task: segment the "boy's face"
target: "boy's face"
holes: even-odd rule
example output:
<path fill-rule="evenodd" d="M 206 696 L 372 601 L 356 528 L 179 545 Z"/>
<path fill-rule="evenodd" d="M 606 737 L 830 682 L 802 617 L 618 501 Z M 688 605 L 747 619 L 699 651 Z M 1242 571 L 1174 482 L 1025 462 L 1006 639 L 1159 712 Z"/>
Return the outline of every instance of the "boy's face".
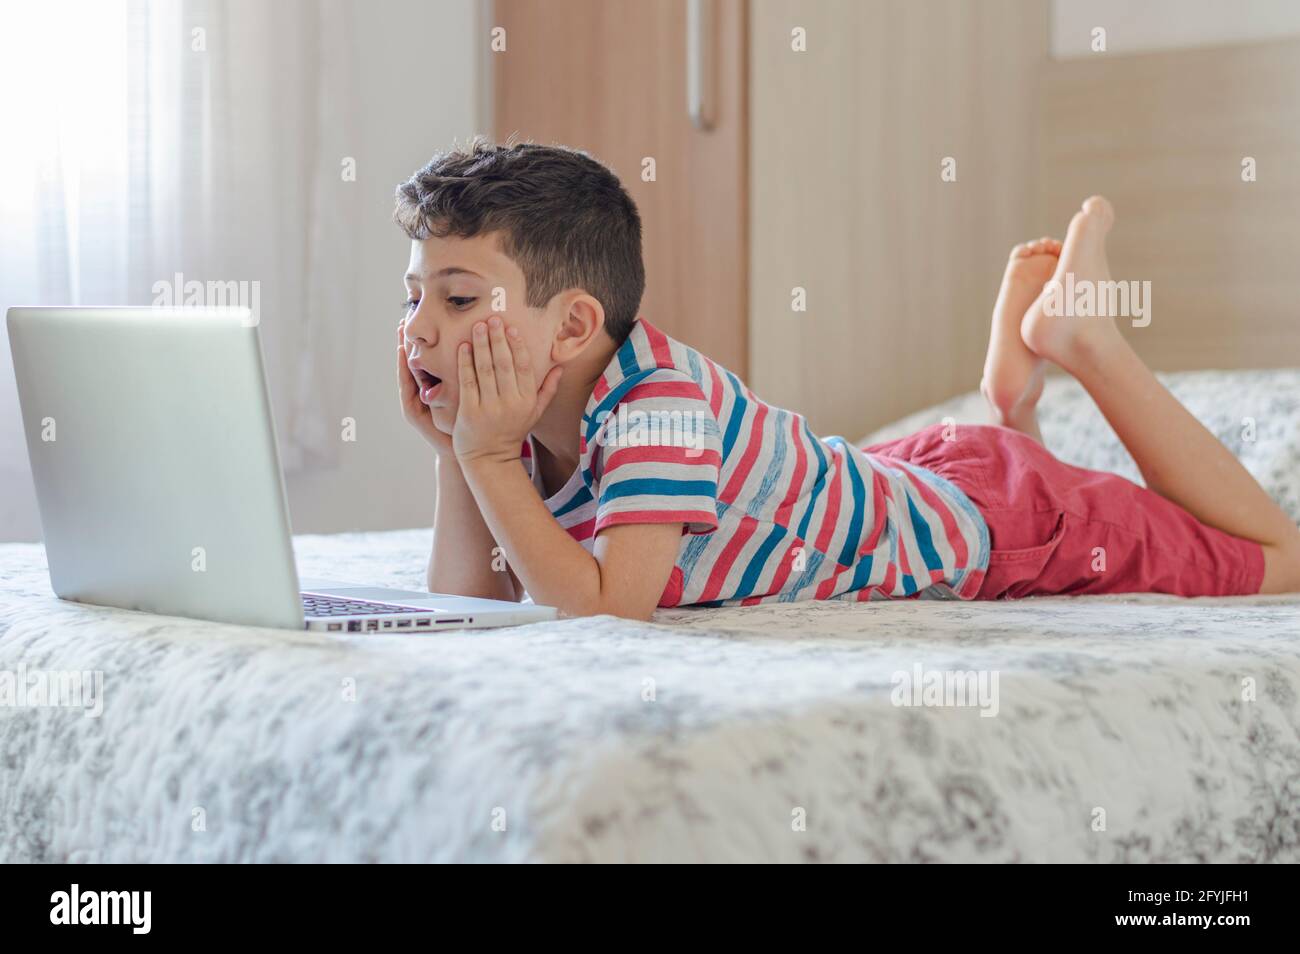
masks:
<path fill-rule="evenodd" d="M 406 357 L 419 386 L 421 398 L 429 407 L 434 424 L 445 433 L 452 433 L 459 402 L 457 348 L 463 342 L 470 342 L 473 325 L 497 313 L 508 327 L 515 326 L 532 360 L 536 381 L 541 382 L 553 365 L 550 344 L 555 332 L 548 308 L 530 309 L 525 302 L 526 285 L 522 270 L 500 250 L 497 236 L 491 233 L 470 238 L 436 237 L 411 242 L 411 255 L 405 279 L 408 301 L 405 312 Z"/>

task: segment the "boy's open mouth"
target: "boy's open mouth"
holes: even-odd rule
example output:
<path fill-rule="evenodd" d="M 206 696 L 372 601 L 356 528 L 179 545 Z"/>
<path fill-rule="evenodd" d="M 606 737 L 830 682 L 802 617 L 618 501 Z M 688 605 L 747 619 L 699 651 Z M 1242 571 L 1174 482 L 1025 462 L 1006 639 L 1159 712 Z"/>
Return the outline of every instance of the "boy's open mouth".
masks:
<path fill-rule="evenodd" d="M 422 369 L 416 368 L 414 372 L 418 383 L 420 400 L 426 403 L 440 390 L 442 379 Z"/>

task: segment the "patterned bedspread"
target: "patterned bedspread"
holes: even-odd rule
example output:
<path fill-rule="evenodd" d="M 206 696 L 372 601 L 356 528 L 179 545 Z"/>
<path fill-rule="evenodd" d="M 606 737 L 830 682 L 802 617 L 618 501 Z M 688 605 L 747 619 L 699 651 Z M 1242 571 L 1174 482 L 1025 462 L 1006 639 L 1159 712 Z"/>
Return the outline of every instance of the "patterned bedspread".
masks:
<path fill-rule="evenodd" d="M 439 636 L 324 636 L 228 626 L 62 603 L 50 595 L 40 546 L 0 546 L 0 704 L 7 670 L 11 697 L 0 709 L 0 861 L 538 861 L 619 860 L 806 861 L 1300 861 L 1300 599 L 1179 600 L 1159 597 L 1050 599 L 981 605 L 944 602 L 801 604 L 661 613 L 651 624 L 598 618 Z M 427 553 L 427 530 L 296 539 L 303 574 L 409 587 L 418 585 Z M 14 679 L 73 672 L 102 672 L 102 695 L 78 708 L 14 702 Z"/>
<path fill-rule="evenodd" d="M 616 860 L 811 861 L 1300 861 L 1300 597 L 1183 601 L 1162 597 L 1042 599 L 1000 604 L 941 602 L 775 604 L 746 609 L 664 611 L 646 625 L 606 617 L 431 637 L 333 636 L 243 628 L 61 603 L 51 596 L 40 546 L 0 545 L 0 861 Z M 1300 370 L 1172 374 L 1168 385 L 1300 521 Z M 417 588 L 428 556 L 427 530 L 297 538 L 302 574 Z M 1048 445 L 1067 462 L 1137 476 L 1131 461 L 1076 383 L 1051 379 L 1040 409 Z M 982 401 L 974 394 L 919 413 L 872 437 L 876 441 L 944 419 L 982 421 Z M 40 704 L 75 699 L 71 676 L 90 672 L 79 708 Z M 18 683 L 54 687 L 59 690 L 18 699 Z"/>

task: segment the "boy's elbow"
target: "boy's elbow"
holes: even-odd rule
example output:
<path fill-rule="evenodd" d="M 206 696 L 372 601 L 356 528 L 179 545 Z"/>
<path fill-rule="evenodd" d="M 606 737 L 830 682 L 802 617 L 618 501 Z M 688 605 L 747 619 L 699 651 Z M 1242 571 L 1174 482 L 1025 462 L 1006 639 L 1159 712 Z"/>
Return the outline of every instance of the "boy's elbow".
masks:
<path fill-rule="evenodd" d="M 437 580 L 431 577 L 426 579 L 426 590 L 433 595 L 446 595 L 477 599 L 484 599 L 511 602 L 522 602 L 522 596 L 511 583 L 505 586 L 481 583 L 476 581 L 463 581 Z"/>
<path fill-rule="evenodd" d="M 656 607 L 640 604 L 625 600 L 621 601 L 615 600 L 608 603 L 596 612 L 634 621 L 646 622 L 651 620 Z"/>
<path fill-rule="evenodd" d="M 569 616 L 584 617 L 606 615 L 633 621 L 646 622 L 651 620 L 656 607 L 647 607 L 624 600 L 606 599 L 568 606 L 563 605 L 556 607 Z"/>
<path fill-rule="evenodd" d="M 614 614 L 630 620 L 642 622 L 648 622 L 652 619 L 654 608 L 647 610 L 641 609 L 637 609 L 624 613 L 618 613 Z"/>

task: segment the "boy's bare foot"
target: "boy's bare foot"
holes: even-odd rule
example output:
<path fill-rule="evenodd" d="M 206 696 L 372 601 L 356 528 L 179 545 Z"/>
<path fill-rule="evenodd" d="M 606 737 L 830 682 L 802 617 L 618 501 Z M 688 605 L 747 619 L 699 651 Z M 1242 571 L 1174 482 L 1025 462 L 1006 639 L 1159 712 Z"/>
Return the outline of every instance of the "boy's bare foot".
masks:
<path fill-rule="evenodd" d="M 1046 238 L 1018 245 L 1012 250 L 994 309 L 989 344 L 981 387 L 997 423 L 1020 430 L 1041 441 L 1034 409 L 1043 389 L 1044 361 L 1033 353 L 1022 339 L 1021 326 L 1027 309 L 1033 304 L 1056 269 L 1062 245 L 1058 240 Z"/>
<path fill-rule="evenodd" d="M 1021 328 L 1021 338 L 1035 355 L 1051 361 L 1073 373 L 1079 359 L 1085 352 L 1119 336 L 1113 317 L 1048 314 L 1045 304 L 1052 289 L 1048 288 L 1027 310 Z M 1105 249 L 1105 238 L 1114 221 L 1114 211 L 1109 202 L 1101 196 L 1093 196 L 1086 200 L 1071 221 L 1051 282 L 1060 283 L 1062 303 L 1066 275 L 1073 272 L 1075 288 L 1083 281 L 1098 282 L 1110 281 L 1110 274 Z"/>

